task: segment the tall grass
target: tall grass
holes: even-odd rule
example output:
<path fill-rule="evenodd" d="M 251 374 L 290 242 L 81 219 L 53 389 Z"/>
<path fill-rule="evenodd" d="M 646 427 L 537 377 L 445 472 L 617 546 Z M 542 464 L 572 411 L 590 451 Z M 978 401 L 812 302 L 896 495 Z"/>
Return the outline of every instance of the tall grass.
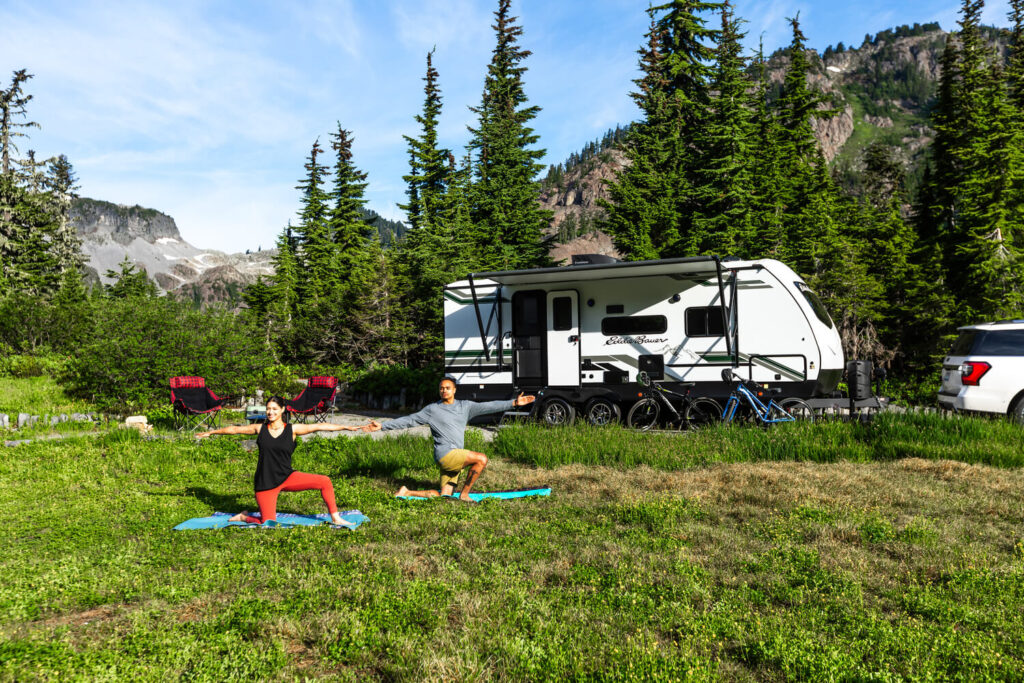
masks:
<path fill-rule="evenodd" d="M 518 425 L 502 428 L 495 439 L 494 452 L 511 460 L 549 468 L 568 464 L 634 466 L 643 465 L 665 470 L 701 467 L 713 463 L 772 461 L 806 461 L 822 463 L 888 461 L 908 457 L 944 459 L 1003 467 L 1024 466 L 1024 428 L 1003 420 L 915 413 L 911 414 L 881 414 L 869 423 L 831 422 L 780 424 L 767 429 L 753 427 L 719 426 L 681 434 L 643 433 L 618 426 L 596 427 L 580 424 L 563 428 L 547 428 L 536 425 Z"/>
<path fill-rule="evenodd" d="M 45 376 L 39 377 L 19 378 L 0 377 L 0 412 L 15 416 L 20 412 L 36 415 L 54 415 L 62 413 L 89 412 L 95 409 L 86 402 L 70 398 L 65 393 L 60 385 L 52 378 Z"/>

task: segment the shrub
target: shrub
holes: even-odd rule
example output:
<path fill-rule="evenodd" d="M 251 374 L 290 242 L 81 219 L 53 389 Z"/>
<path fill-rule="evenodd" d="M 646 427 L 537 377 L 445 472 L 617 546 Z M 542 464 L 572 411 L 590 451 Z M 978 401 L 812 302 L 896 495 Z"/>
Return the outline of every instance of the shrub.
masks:
<path fill-rule="evenodd" d="M 411 368 L 401 365 L 373 365 L 361 371 L 354 371 L 349 378 L 349 393 L 364 393 L 378 396 L 399 393 L 405 388 L 406 394 L 406 404 L 417 405 L 436 398 L 437 385 L 443 374 L 439 367 Z"/>
<path fill-rule="evenodd" d="M 0 356 L 0 377 L 19 378 L 26 378 L 46 376 L 55 376 L 61 373 L 66 366 L 68 358 L 52 354 L 34 355 L 5 354 Z"/>
<path fill-rule="evenodd" d="M 252 395 L 260 385 L 264 370 L 272 362 L 259 334 L 241 317 L 226 311 L 197 311 L 167 298 L 132 298 L 121 300 L 109 300 L 97 314 L 95 335 L 70 362 L 63 378 L 72 394 L 92 400 L 100 409 L 115 412 L 132 412 L 156 407 L 169 401 L 168 378 L 180 375 L 204 376 L 209 387 L 220 396 Z"/>

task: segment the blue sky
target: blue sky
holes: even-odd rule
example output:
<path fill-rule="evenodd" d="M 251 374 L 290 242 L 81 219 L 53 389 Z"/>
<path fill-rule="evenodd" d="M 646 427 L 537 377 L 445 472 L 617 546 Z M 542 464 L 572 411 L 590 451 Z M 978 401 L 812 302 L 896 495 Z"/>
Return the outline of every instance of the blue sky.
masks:
<path fill-rule="evenodd" d="M 491 25 L 497 0 L 252 0 L 158 1 L 76 0 L 0 0 L 0 80 L 7 88 L 12 71 L 25 67 L 34 76 L 26 88 L 34 97 L 28 114 L 42 126 L 18 145 L 45 157 L 64 152 L 78 171 L 82 196 L 155 208 L 174 217 L 185 239 L 199 247 L 232 251 L 269 247 L 298 208 L 296 185 L 314 139 L 327 142 L 338 121 L 354 135 L 354 163 L 368 174 L 367 205 L 387 218 L 400 219 L 408 157 L 402 135 L 418 133 L 413 117 L 421 110 L 425 55 L 433 46 L 444 102 L 440 142 L 461 156 L 473 118 L 467 107 L 478 103 L 494 39 Z M 534 54 L 526 60 L 526 93 L 542 110 L 534 123 L 549 163 L 558 163 L 613 126 L 630 122 L 637 113 L 629 95 L 636 73 L 636 53 L 647 25 L 646 0 L 513 0 L 513 10 L 525 32 L 520 43 Z M 763 37 L 767 52 L 790 42 L 787 18 L 799 14 L 810 47 L 821 50 L 840 41 L 858 46 L 865 35 L 906 23 L 938 21 L 948 31 L 957 21 L 960 0 L 735 0 L 736 14 L 745 19 L 749 47 Z M 1007 26 L 1008 0 L 988 0 L 984 23 Z"/>

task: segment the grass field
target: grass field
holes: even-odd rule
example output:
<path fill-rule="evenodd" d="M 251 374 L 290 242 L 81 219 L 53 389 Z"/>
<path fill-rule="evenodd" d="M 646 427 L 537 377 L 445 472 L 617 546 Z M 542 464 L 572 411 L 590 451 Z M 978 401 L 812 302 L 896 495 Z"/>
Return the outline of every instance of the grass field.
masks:
<path fill-rule="evenodd" d="M 172 532 L 171 527 L 186 518 L 251 508 L 255 454 L 241 449 L 241 439 L 146 441 L 129 432 L 34 443 L 3 451 L 0 467 L 0 510 L 7 539 L 0 549 L 0 678 L 7 680 L 74 678 L 92 680 L 494 679 L 721 680 L 1021 680 L 1024 674 L 1024 433 L 996 421 L 887 416 L 871 425 L 790 425 L 771 430 L 719 429 L 696 435 L 643 435 L 622 430 L 510 428 L 485 447 L 475 436 L 468 445 L 494 454 L 479 489 L 551 485 L 552 497 L 466 505 L 450 501 L 398 502 L 390 496 L 401 483 L 423 488 L 435 478 L 427 439 L 320 438 L 301 445 L 294 458 L 298 469 L 332 475 L 341 509 L 358 508 L 371 518 L 356 533 L 320 528 Z M 283 493 L 281 512 L 321 512 L 318 493 Z"/>

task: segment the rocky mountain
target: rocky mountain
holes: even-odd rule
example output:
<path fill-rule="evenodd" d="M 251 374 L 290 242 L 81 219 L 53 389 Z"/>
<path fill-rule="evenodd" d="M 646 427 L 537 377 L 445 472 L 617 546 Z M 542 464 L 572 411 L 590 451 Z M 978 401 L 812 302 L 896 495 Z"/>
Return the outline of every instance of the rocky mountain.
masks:
<path fill-rule="evenodd" d="M 814 121 L 814 129 L 823 153 L 840 181 L 855 189 L 864 149 L 878 139 L 895 147 L 907 171 L 908 183 L 912 188 L 921 173 L 923 156 L 933 138 L 927 119 L 940 73 L 940 59 L 948 34 L 934 24 L 898 27 L 866 38 L 859 47 L 830 46 L 822 52 L 809 51 L 810 83 L 828 96 L 839 115 Z M 72 213 L 90 265 L 103 282 L 106 270 L 117 270 L 124 256 L 145 269 L 164 291 L 200 304 L 221 301 L 237 302 L 241 290 L 260 275 L 270 275 L 272 251 L 233 254 L 201 249 L 183 241 L 173 218 L 150 208 L 121 206 L 93 199 L 78 199 Z M 603 180 L 613 179 L 628 161 L 615 144 L 626 132 L 619 128 L 551 170 L 541 184 L 541 204 L 555 216 L 547 234 L 556 244 L 549 254 L 555 262 L 567 262 L 574 253 L 597 253 L 618 256 L 611 239 L 594 225 L 604 214 L 597 201 L 608 196 Z M 366 212 L 386 245 L 404 233 L 405 226 Z M 769 57 L 768 76 L 776 91 L 780 88 L 789 61 L 784 49 Z M 1007 34 L 1003 29 L 982 28 L 994 49 L 1006 52 Z"/>
<path fill-rule="evenodd" d="M 867 38 L 859 47 L 830 46 L 822 52 L 808 51 L 811 67 L 809 83 L 826 94 L 839 115 L 814 121 L 814 128 L 821 150 L 842 183 L 855 189 L 862 164 L 861 153 L 877 139 L 894 146 L 906 170 L 909 187 L 914 188 L 923 168 L 923 156 L 934 135 L 927 122 L 940 74 L 940 60 L 948 34 L 936 24 L 898 27 Z M 613 178 L 628 160 L 612 145 L 579 162 L 554 168 L 542 184 L 541 204 L 555 214 L 548 234 L 555 236 L 557 245 L 550 254 L 555 261 L 568 260 L 572 254 L 593 252 L 617 255 L 609 237 L 592 226 L 603 214 L 596 200 L 607 195 L 602 180 Z M 778 94 L 789 62 L 784 49 L 779 51 L 768 60 L 768 78 Z M 1004 30 L 986 27 L 982 31 L 994 49 L 1005 53 L 1007 36 Z"/>
<path fill-rule="evenodd" d="M 183 239 L 173 218 L 156 210 L 135 206 L 130 207 L 87 198 L 78 198 L 72 205 L 71 218 L 82 241 L 82 248 L 95 279 L 108 284 L 107 270 L 119 271 L 121 262 L 127 257 L 136 267 L 144 269 L 164 292 L 203 304 L 218 302 L 236 303 L 244 286 L 255 281 L 259 275 L 270 275 L 273 271 L 270 260 L 274 251 L 263 251 L 232 254 L 198 248 Z"/>

